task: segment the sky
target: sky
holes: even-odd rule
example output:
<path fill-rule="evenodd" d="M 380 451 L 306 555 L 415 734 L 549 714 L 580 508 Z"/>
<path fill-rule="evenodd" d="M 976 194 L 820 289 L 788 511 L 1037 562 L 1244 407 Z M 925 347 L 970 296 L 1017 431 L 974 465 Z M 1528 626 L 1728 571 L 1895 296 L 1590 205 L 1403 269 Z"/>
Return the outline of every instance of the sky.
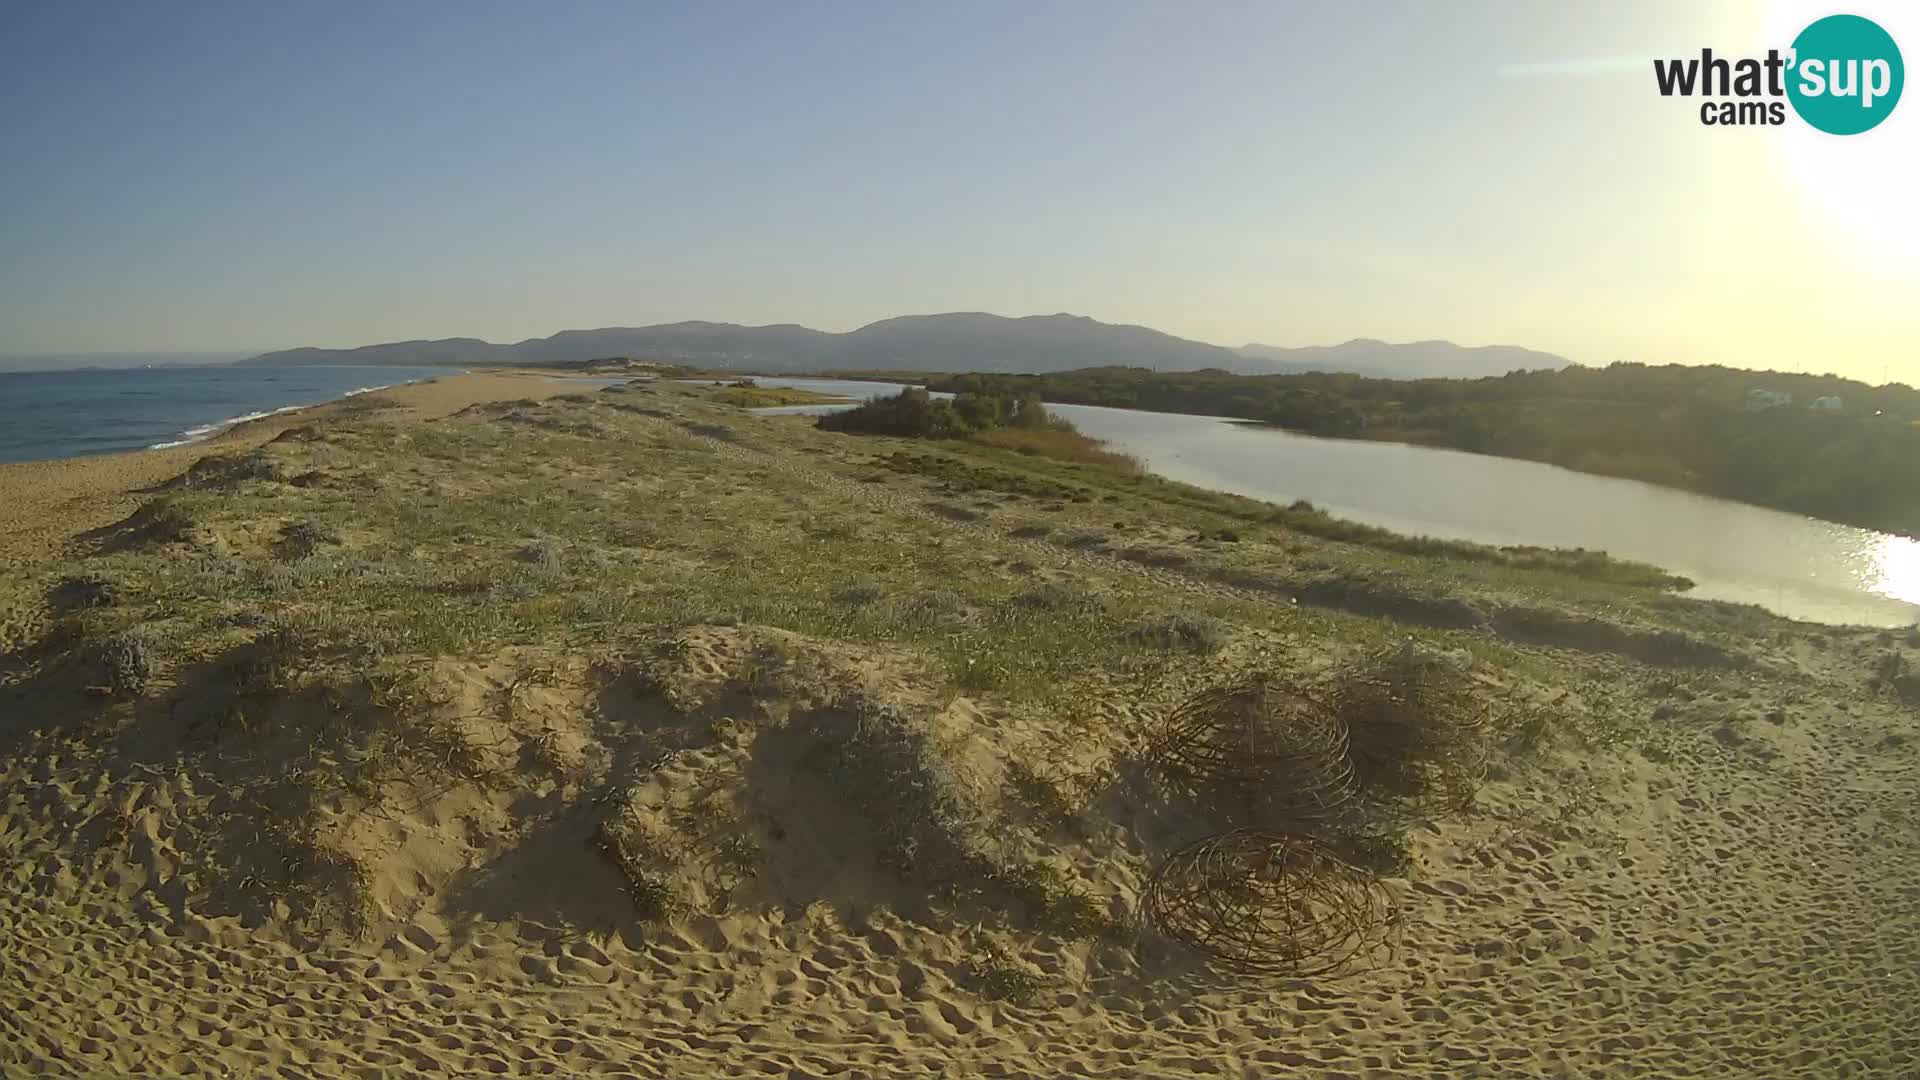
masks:
<path fill-rule="evenodd" d="M 1010 315 L 1070 312 L 1223 344 L 1329 344 L 1357 337 L 1527 345 L 1589 364 L 1680 361 L 1920 380 L 1920 91 L 1871 133 L 1845 138 L 1787 127 L 1703 128 L 1695 103 L 1657 95 L 1651 58 L 1782 50 L 1827 5 L 1787 2 L 1669 4 L 1080 2 L 848 3 L 449 2 L 284 4 L 8 0 L 0 25 L 0 356 L 134 352 L 226 353 L 454 336 L 512 341 L 565 329 L 702 319 L 846 329 L 900 314 L 980 309 Z M 1859 0 L 1846 9 L 1876 19 L 1920 59 L 1920 4 Z"/>

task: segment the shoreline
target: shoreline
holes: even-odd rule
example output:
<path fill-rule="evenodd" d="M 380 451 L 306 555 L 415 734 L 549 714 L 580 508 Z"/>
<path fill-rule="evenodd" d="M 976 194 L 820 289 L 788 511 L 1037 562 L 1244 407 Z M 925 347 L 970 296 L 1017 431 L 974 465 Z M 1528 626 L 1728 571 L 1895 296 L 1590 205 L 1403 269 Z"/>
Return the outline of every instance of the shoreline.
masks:
<path fill-rule="evenodd" d="M 1509 568 L 1384 552 L 1238 518 L 1225 500 L 972 444 L 879 443 L 743 413 L 705 389 L 646 382 L 599 394 L 587 380 L 491 371 L 261 419 L 198 446 L 64 463 L 110 498 L 128 486 L 99 463 L 174 476 L 198 455 L 246 453 L 196 471 L 206 480 L 54 564 L 0 577 L 8 723 L 0 738 L 0 843 L 17 880 L 0 897 L 0 1007 L 0 1072 L 355 1075 L 548 1073 L 724 1076 L 766 1061 L 781 1075 L 931 1075 L 955 1062 L 1008 1077 L 1206 1075 L 1217 1047 L 1246 1047 L 1243 1062 L 1315 1061 L 1342 1075 L 1513 1074 L 1773 1075 L 1776 1064 L 1850 1055 L 1875 1076 L 1906 1062 L 1920 985 L 1915 913 L 1901 891 L 1920 865 L 1903 779 L 1920 760 L 1920 636 L 1793 627 L 1736 611 L 1696 610 Z M 1365 957 L 1326 975 L 1233 971 L 1160 888 L 1199 846 L 1274 829 L 1341 862 L 1367 891 Z M 1183 759 L 1141 754 L 1196 711 L 1235 741 L 1234 712 L 1271 700 L 1346 737 L 1186 791 Z M 1347 775 L 1336 817 L 1233 798 L 1253 776 L 1302 777 L 1320 759 Z M 1374 687 L 1405 687 L 1406 700 L 1420 739 L 1381 738 Z M 1791 1031 L 1775 1021 L 1835 1004 L 1857 1025 Z M 1831 963 L 1802 980 L 1767 977 L 1809 946 Z"/>
<path fill-rule="evenodd" d="M 262 411 L 249 412 L 190 427 L 180 432 L 181 439 L 152 444 L 140 449 L 161 450 L 202 443 L 233 427 L 283 414 L 329 405 L 363 395 L 400 387 L 435 381 L 446 376 L 435 375 L 391 383 L 356 388 L 323 402 L 288 405 Z M 470 369 L 451 369 L 457 374 L 465 374 Z M 58 458 L 37 460 L 63 460 Z"/>
<path fill-rule="evenodd" d="M 1752 561 L 1723 563 L 1718 551 L 1677 549 L 1661 543 L 1642 544 L 1635 535 L 1596 535 L 1589 529 L 1551 530 L 1497 515 L 1421 515 L 1418 508 L 1400 513 L 1390 499 L 1371 506 L 1341 504 L 1319 492 L 1286 495 L 1221 463 L 1227 456 L 1218 453 L 1198 475 L 1182 469 L 1181 454 L 1160 455 L 1147 438 L 1128 445 L 1126 424 L 1105 432 L 1106 441 L 1137 456 L 1153 475 L 1282 507 L 1299 506 L 1359 530 L 1375 529 L 1414 542 L 1432 540 L 1435 546 L 1458 545 L 1511 555 L 1535 551 L 1572 555 L 1593 551 L 1614 562 L 1649 567 L 1691 583 L 1671 590 L 1673 595 L 1692 602 L 1755 607 L 1776 618 L 1819 625 L 1905 628 L 1920 618 L 1920 604 L 1860 580 L 1842 580 L 1857 553 L 1819 548 L 1804 566 L 1793 567 Z M 1253 420 L 1209 414 L 1047 401 L 1049 409 L 1089 410 L 1082 429 L 1099 437 L 1103 427 L 1089 423 L 1102 415 L 1170 417 L 1277 435 L 1288 439 L 1347 447 L 1369 446 L 1481 462 L 1467 467 L 1537 470 L 1648 498 L 1710 506 L 1716 511 L 1777 515 L 1833 535 L 1846 534 L 1864 551 L 1869 543 L 1899 543 L 1907 537 L 1634 478 L 1582 472 L 1559 464 L 1417 443 L 1311 434 Z M 812 388 L 814 384 L 845 382 L 906 385 L 877 378 L 784 376 L 759 376 L 767 385 Z M 1796 576 L 1817 564 L 1821 576 L 1810 573 L 1806 584 Z"/>
<path fill-rule="evenodd" d="M 0 465 L 59 461 L 147 450 L 164 450 L 204 443 L 232 427 L 282 414 L 337 403 L 360 395 L 436 380 L 477 370 L 466 366 L 425 365 L 389 371 L 376 368 L 352 366 L 368 384 L 342 389 L 314 386 L 281 387 L 281 392 L 301 400 L 242 402 L 183 401 L 182 415 L 176 420 L 162 418 L 136 425 L 150 430 L 137 434 L 112 421 L 100 422 L 86 432 L 59 434 L 42 444 L 26 443 L 8 448 L 8 454 L 25 453 L 35 456 L 0 458 Z M 116 374 L 112 369 L 97 370 L 77 369 L 73 371 L 0 372 L 0 380 L 7 376 L 62 376 L 76 374 Z M 221 407 L 243 410 L 220 416 L 191 415 Z M 166 370 L 170 373 L 202 373 L 200 368 L 182 367 Z M 228 370 L 230 365 L 213 365 L 216 373 Z M 56 451 L 48 454 L 39 449 L 43 445 Z"/>
<path fill-rule="evenodd" d="M 121 520 L 136 510 L 156 486 L 185 472 L 196 460 L 211 454 L 255 449 L 291 427 L 326 418 L 330 410 L 350 409 L 373 394 L 392 405 L 382 415 L 397 420 L 437 419 L 472 405 L 525 398 L 539 399 L 623 380 L 606 376 L 559 372 L 537 368 L 479 368 L 365 390 L 313 405 L 291 406 L 225 424 L 202 438 L 169 445 L 0 465 L 0 567 L 23 567 L 52 556 L 78 536 Z M 1819 626 L 1888 628 L 1906 624 L 1855 621 L 1819 622 Z M 1709 605 L 1726 602 L 1728 598 L 1698 595 L 1682 589 L 1671 595 Z M 1805 621 L 1767 609 L 1767 616 L 1791 622 Z"/>
<path fill-rule="evenodd" d="M 1898 539 L 1920 540 L 1920 531 L 1872 525 L 1817 515 L 1803 510 L 1756 501 L 1713 491 L 1705 487 L 1663 481 L 1625 471 L 1600 471 L 1580 468 L 1544 458 L 1518 456 L 1410 438 L 1404 432 L 1380 436 L 1365 434 L 1346 435 L 1311 432 L 1268 421 L 1228 417 L 1210 417 L 1234 425 L 1295 436 L 1329 441 L 1392 446 L 1531 464 L 1578 476 L 1631 483 L 1661 490 L 1783 514 L 1821 524 L 1847 528 Z M 1182 413 L 1172 413 L 1168 415 L 1201 415 Z"/>
<path fill-rule="evenodd" d="M 399 419 L 433 419 L 479 403 L 520 398 L 542 398 L 568 392 L 568 380 L 545 371 L 511 368 L 470 368 L 454 374 L 401 384 L 305 406 L 293 406 L 223 425 L 203 438 L 170 445 L 0 464 L 0 567 L 13 568 L 46 558 L 79 534 L 114 522 L 134 511 L 153 487 L 185 471 L 196 460 L 211 453 L 255 448 L 290 428 L 376 394 L 395 405 L 390 414 Z"/>

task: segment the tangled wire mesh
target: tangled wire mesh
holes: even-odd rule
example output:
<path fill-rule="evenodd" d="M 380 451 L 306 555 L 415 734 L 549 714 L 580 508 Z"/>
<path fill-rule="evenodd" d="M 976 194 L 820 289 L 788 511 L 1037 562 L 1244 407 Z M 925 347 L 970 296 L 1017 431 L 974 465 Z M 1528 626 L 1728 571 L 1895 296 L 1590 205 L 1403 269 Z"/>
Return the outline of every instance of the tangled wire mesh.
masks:
<path fill-rule="evenodd" d="M 1490 750 L 1488 705 L 1461 659 L 1408 643 L 1373 654 L 1338 682 L 1332 705 L 1345 724 L 1353 773 L 1360 786 L 1373 797 L 1433 810 L 1454 810 L 1470 802 L 1486 772 Z"/>
<path fill-rule="evenodd" d="M 1343 861 L 1317 839 L 1297 834 L 1241 828 L 1204 839 L 1173 852 L 1160 866 L 1149 883 L 1144 900 L 1147 917 L 1162 934 L 1206 955 L 1221 966 L 1247 972 L 1316 977 L 1352 968 L 1385 943 L 1394 923 L 1393 895 L 1376 877 Z"/>
<path fill-rule="evenodd" d="M 1154 742 L 1149 761 L 1170 784 L 1245 821 L 1248 814 L 1263 824 L 1317 820 L 1330 816 L 1353 797 L 1355 777 L 1349 760 L 1347 727 L 1337 712 L 1321 699 L 1279 676 L 1264 673 L 1227 686 L 1206 689 L 1173 708 Z"/>

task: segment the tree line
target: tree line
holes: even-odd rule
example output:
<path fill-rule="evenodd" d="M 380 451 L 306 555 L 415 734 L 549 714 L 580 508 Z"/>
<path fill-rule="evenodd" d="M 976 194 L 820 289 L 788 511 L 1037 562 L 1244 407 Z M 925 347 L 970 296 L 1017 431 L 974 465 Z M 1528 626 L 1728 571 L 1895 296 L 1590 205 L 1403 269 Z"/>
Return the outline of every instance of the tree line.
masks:
<path fill-rule="evenodd" d="M 816 426 L 829 431 L 925 438 L 958 438 L 1003 428 L 1028 429 L 1071 428 L 1048 413 L 1037 393 L 1016 394 L 992 390 L 965 390 L 950 398 L 934 398 L 925 388 L 908 388 L 893 397 L 875 398 L 853 408 L 820 416 Z"/>

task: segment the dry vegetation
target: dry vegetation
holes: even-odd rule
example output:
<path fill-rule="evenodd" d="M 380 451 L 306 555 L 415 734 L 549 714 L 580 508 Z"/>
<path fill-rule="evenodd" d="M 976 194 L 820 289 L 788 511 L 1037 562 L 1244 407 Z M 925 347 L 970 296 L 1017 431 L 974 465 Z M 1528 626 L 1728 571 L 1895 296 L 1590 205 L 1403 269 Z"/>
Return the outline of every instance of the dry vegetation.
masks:
<path fill-rule="evenodd" d="M 1846 648 L 1813 649 L 1795 629 L 1750 610 L 1680 603 L 1652 589 L 1595 581 L 1619 568 L 1560 556 L 1473 555 L 1295 523 L 1305 514 L 1162 482 L 1047 430 L 1006 429 L 943 443 L 843 436 L 741 411 L 712 388 L 662 384 L 484 406 L 432 423 L 389 423 L 377 413 L 324 421 L 252 451 L 209 456 L 126 520 L 8 582 L 35 612 L 0 660 L 7 715 L 0 750 L 20 778 L 13 813 L 46 824 L 7 850 L 210 919 L 439 956 L 494 936 L 642 950 L 693 938 L 709 953 L 777 933 L 828 956 L 883 936 L 889 965 L 920 964 L 980 1005 L 1014 1015 L 1136 1015 L 1253 978 L 1387 975 L 1480 947 L 1428 910 L 1469 866 L 1472 851 L 1599 843 L 1607 798 L 1649 790 L 1641 765 L 1772 748 L 1770 714 L 1809 696 Z M 1902 707 L 1913 643 L 1890 638 L 1872 671 L 1871 708 Z M 1604 761 L 1634 763 L 1586 803 Z"/>
<path fill-rule="evenodd" d="M 1002 428 L 971 434 L 970 441 L 985 446 L 1075 463 L 1094 465 L 1131 473 L 1140 471 L 1139 462 L 1130 456 L 1105 449 L 1101 443 L 1076 431 L 1051 428 Z"/>
<path fill-rule="evenodd" d="M 1286 637 L 1322 639 L 1321 659 L 1401 633 L 1381 624 L 1315 613 L 1221 584 L 1269 551 L 1292 556 L 1305 539 L 1242 534 L 1208 494 L 1182 489 L 1162 506 L 1145 489 L 1113 494 L 1139 475 L 1065 430 L 1007 428 L 907 461 L 952 501 L 923 501 L 885 470 L 901 453 L 716 408 L 712 388 L 626 386 L 604 393 L 476 407 L 442 423 L 303 427 L 259 449 L 205 457 L 145 508 L 41 574 L 54 624 L 42 643 L 17 652 L 11 682 L 52 726 L 15 728 L 15 741 L 118 732 L 119 768 L 185 768 L 224 793 L 180 835 L 178 857 L 225 907 L 311 918 L 345 911 L 344 926 L 404 918 L 422 890 L 390 882 L 370 898 L 365 883 L 405 877 L 366 836 L 367 815 L 419 814 L 450 799 L 492 806 L 491 843 L 448 838 L 482 861 L 540 826 L 504 809 L 519 793 L 586 794 L 614 810 L 585 826 L 643 920 L 711 906 L 759 874 L 749 854 L 779 847 L 763 825 L 692 843 L 686 819 L 649 817 L 627 732 L 611 736 L 615 709 L 584 668 L 545 687 L 547 708 L 583 716 L 533 724 L 521 654 L 587 653 L 603 666 L 703 627 L 752 627 L 911 659 L 915 675 L 873 697 L 844 660 L 812 674 L 841 686 L 776 737 L 871 827 L 874 866 L 917 883 L 918 901 L 984 904 L 1028 926 L 1104 932 L 1136 904 L 1046 870 L 1049 842 L 1011 827 L 990 798 L 1017 746 L 977 748 L 993 776 L 963 778 L 933 726 L 943 701 L 962 693 L 1081 741 L 1082 770 L 1114 772 L 1127 747 L 1158 740 L 1173 786 L 1263 806 L 1256 825 L 1303 810 L 1306 797 L 1330 815 L 1361 786 L 1384 802 L 1469 790 L 1480 768 L 1420 722 L 1490 709 L 1486 689 L 1447 681 L 1406 645 L 1334 685 L 1300 689 L 1267 670 L 1171 712 L 1188 742 L 1172 751 L 1157 711 L 1121 724 L 1095 717 L 1112 688 L 1152 670 L 1170 686 L 1192 684 L 1226 658 Z M 729 725 L 706 746 L 671 719 L 649 721 L 661 768 L 699 756 L 707 789 L 736 788 L 735 805 L 699 811 L 733 821 L 751 800 L 754 727 L 694 710 L 651 675 L 661 715 Z M 1066 500 L 1002 483 L 1003 455 L 1047 459 L 1084 486 Z M 234 828 L 264 818 L 278 830 L 269 841 L 236 845 Z M 756 470 L 800 456 L 814 461 L 771 484 Z M 1024 781 L 1029 789 L 1093 783 L 1085 773 Z M 1473 640 L 1481 657 L 1506 657 L 1494 640 Z M 68 685 L 95 689 L 93 699 L 59 700 Z M 1562 578 L 1557 586 L 1574 602 L 1585 586 Z M 1152 861 L 1159 840 L 1124 857 Z"/>
<path fill-rule="evenodd" d="M 719 404 L 741 408 L 754 408 L 845 403 L 847 399 L 802 389 L 760 386 L 751 379 L 740 379 L 729 382 L 715 382 L 706 395 L 706 400 Z"/>

